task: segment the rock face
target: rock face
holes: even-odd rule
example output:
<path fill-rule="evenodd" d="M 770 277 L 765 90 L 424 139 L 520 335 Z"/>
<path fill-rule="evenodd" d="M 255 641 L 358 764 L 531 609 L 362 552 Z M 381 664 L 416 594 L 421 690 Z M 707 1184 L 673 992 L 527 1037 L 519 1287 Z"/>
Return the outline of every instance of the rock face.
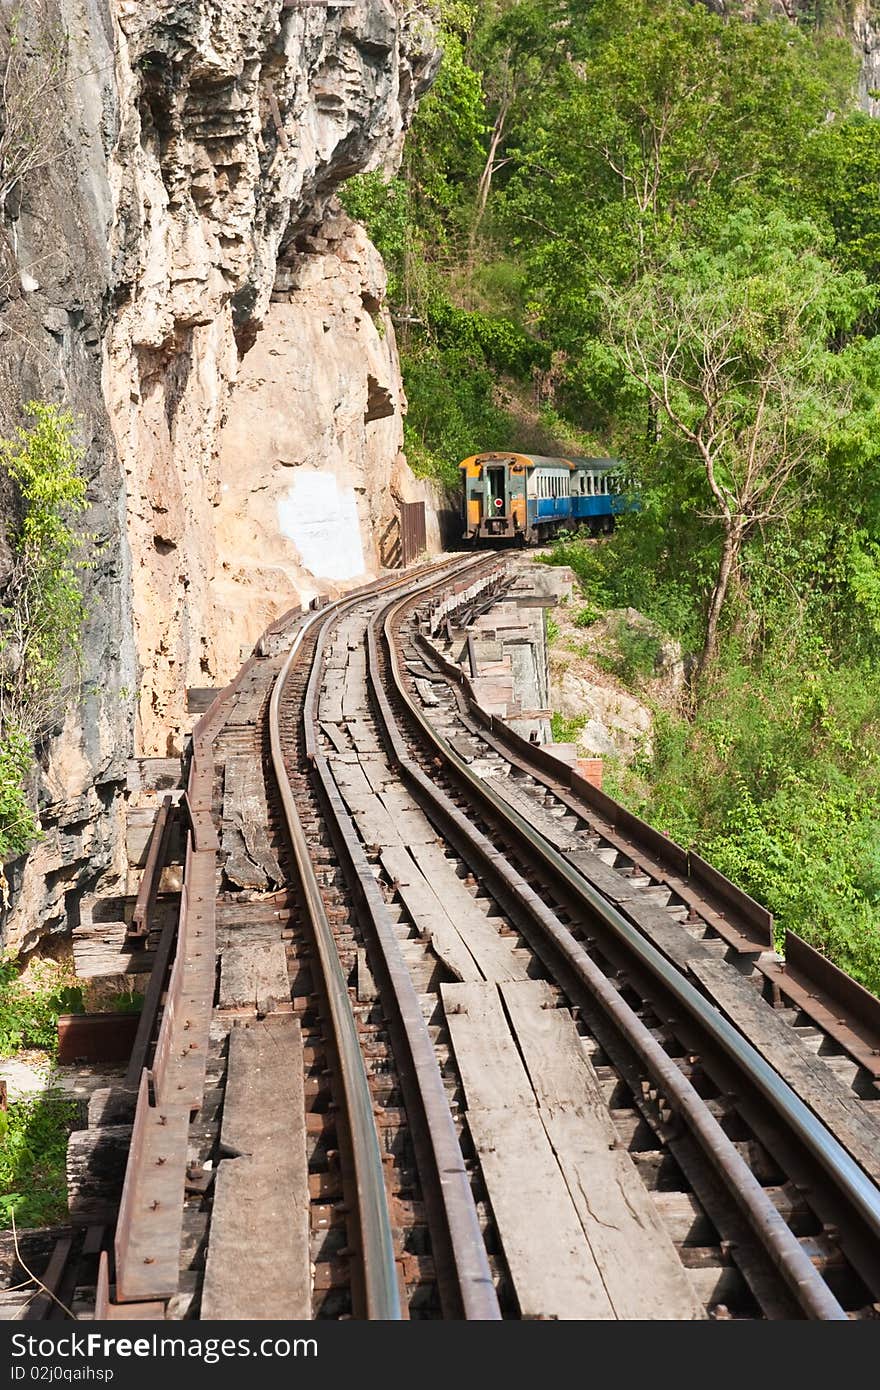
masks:
<path fill-rule="evenodd" d="M 383 310 L 384 276 L 369 242 L 330 205 L 342 180 L 362 170 L 397 167 L 405 130 L 438 62 L 431 7 L 362 0 L 349 7 L 291 7 L 283 0 L 36 0 L 22 9 L 23 38 L 38 63 L 48 41 L 62 44 L 64 72 L 51 94 L 54 149 L 45 169 L 7 201 L 0 219 L 0 431 L 12 428 L 23 399 L 62 400 L 76 413 L 90 487 L 86 526 L 99 540 L 96 568 L 86 576 L 88 613 L 81 702 L 45 745 L 39 790 L 45 838 L 22 863 L 6 867 L 13 899 L 0 924 L 0 945 L 29 946 L 43 933 L 76 924 L 80 896 L 121 873 L 121 796 L 129 756 L 180 750 L 185 730 L 185 687 L 223 683 L 238 663 L 239 649 L 291 602 L 374 573 L 396 502 L 426 495 L 399 454 L 404 404 L 392 329 Z M 313 543 L 338 522 L 345 535 L 333 548 Z"/>
<path fill-rule="evenodd" d="M 576 623 L 577 603 L 554 611 L 558 634 L 549 652 L 551 708 L 565 718 L 579 721 L 575 740 L 579 756 L 616 757 L 628 763 L 639 750 L 650 754 L 653 723 L 651 707 L 676 708 L 684 692 L 685 675 L 680 646 L 644 615 L 631 608 L 611 610 L 585 628 Z M 640 666 L 625 678 L 627 658 Z M 624 687 L 636 683 L 644 699 Z"/>
<path fill-rule="evenodd" d="M 319 235 L 300 236 L 278 267 L 275 290 L 256 343 L 243 360 L 230 395 L 226 421 L 219 435 L 218 491 L 213 522 L 217 557 L 209 592 L 217 613 L 235 613 L 236 623 L 215 625 L 213 659 L 220 680 L 230 677 L 239 664 L 241 646 L 250 647 L 278 609 L 374 573 L 388 557 L 385 543 L 397 538 L 397 501 L 417 499 L 420 487 L 401 458 L 403 399 L 391 318 L 384 307 L 385 269 L 362 229 L 337 208 L 324 218 Z"/>
<path fill-rule="evenodd" d="M 392 0 L 361 0 L 349 9 L 287 8 L 275 0 L 186 0 L 148 5 L 126 0 L 119 6 L 118 80 L 125 115 L 114 157 L 116 308 L 106 339 L 105 392 L 126 477 L 128 541 L 132 552 L 136 651 L 142 674 L 137 735 L 139 753 L 179 752 L 185 725 L 184 687 L 222 683 L 234 672 L 242 646 L 301 594 L 314 594 L 317 582 L 353 580 L 373 572 L 379 558 L 369 540 L 372 526 L 391 515 L 390 487 L 400 445 L 403 396 L 390 322 L 380 317 L 384 281 L 372 247 L 335 219 L 325 227 L 325 209 L 342 179 L 365 169 L 395 166 L 414 105 L 437 65 L 433 26 L 416 8 L 403 17 Z M 322 545 L 321 528 L 339 533 L 334 545 Z M 380 343 L 370 313 L 385 327 Z"/>
<path fill-rule="evenodd" d="M 6 866 L 12 905 L 0 915 L 0 946 L 31 945 L 43 932 L 60 930 L 78 918 L 80 897 L 114 867 L 120 820 L 118 801 L 133 737 L 131 693 L 137 684 L 133 644 L 125 638 L 132 624 L 121 476 L 101 386 L 101 343 L 112 270 L 108 241 L 114 214 L 106 168 L 117 130 L 118 108 L 112 79 L 113 43 L 109 12 L 102 0 L 43 0 L 19 8 L 20 38 L 28 64 L 38 64 L 52 35 L 67 29 L 70 35 L 55 98 L 64 104 L 54 123 L 49 113 L 43 132 L 48 162 L 33 179 L 6 199 L 4 228 L 0 224 L 0 434 L 18 422 L 20 404 L 33 398 L 64 402 L 76 416 L 79 442 L 85 451 L 88 507 L 83 524 L 94 536 L 93 568 L 84 574 L 88 611 L 77 709 L 44 743 L 37 777 L 43 838 L 25 860 Z"/>
<path fill-rule="evenodd" d="M 880 6 L 876 0 L 860 0 L 854 6 L 852 18 L 852 32 L 861 61 L 860 78 L 860 97 L 862 106 L 872 116 L 880 118 Z"/>

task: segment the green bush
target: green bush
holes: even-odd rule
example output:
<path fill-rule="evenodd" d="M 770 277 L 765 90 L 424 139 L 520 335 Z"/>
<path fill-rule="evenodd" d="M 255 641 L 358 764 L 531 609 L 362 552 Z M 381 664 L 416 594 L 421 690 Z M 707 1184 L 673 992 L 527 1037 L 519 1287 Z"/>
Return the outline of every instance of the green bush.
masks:
<path fill-rule="evenodd" d="M 573 620 L 576 627 L 583 628 L 587 628 L 597 622 L 601 615 L 600 611 L 589 604 L 581 607 L 574 615 Z"/>
<path fill-rule="evenodd" d="M 39 837 L 39 827 L 36 815 L 29 803 L 26 790 L 33 766 L 33 750 L 30 740 L 19 727 L 7 726 L 0 738 L 0 861 L 22 854 Z"/>
<path fill-rule="evenodd" d="M 12 439 L 0 440 L 0 467 L 15 486 L 18 516 L 12 541 L 13 567 L 5 585 L 0 620 L 0 861 L 24 853 L 39 835 L 39 825 L 28 800 L 28 784 L 33 766 L 33 740 L 56 722 L 68 704 L 78 676 L 81 632 L 85 614 L 79 575 L 83 537 L 72 528 L 70 519 L 85 508 L 85 482 L 78 470 L 82 452 L 74 442 L 75 422 L 70 412 L 44 402 L 31 402 L 23 409 L 29 423 L 17 429 Z"/>
<path fill-rule="evenodd" d="M 551 719 L 551 729 L 553 741 L 557 743 L 567 743 L 576 742 L 579 735 L 587 723 L 587 715 L 581 715 L 570 717 L 564 716 L 558 712 L 553 712 Z"/>
<path fill-rule="evenodd" d="M 33 971 L 34 977 L 27 986 L 22 982 L 17 965 L 12 959 L 0 962 L 0 1056 L 10 1056 L 24 1048 L 37 1048 L 53 1054 L 57 1051 L 57 1021 L 60 1013 L 82 1011 L 82 991 L 77 987 L 69 984 L 64 973 L 47 962 Z"/>
<path fill-rule="evenodd" d="M 11 1102 L 0 1130 L 0 1227 L 9 1228 L 14 1214 L 17 1227 L 49 1225 L 67 1216 L 66 1150 L 68 1137 L 76 1122 L 77 1105 L 55 1090 L 47 1090 L 32 1098 Z"/>
<path fill-rule="evenodd" d="M 508 447 L 511 441 L 511 420 L 493 401 L 494 378 L 489 370 L 459 349 L 424 346 L 402 356 L 403 378 L 410 405 L 404 428 L 407 458 L 416 475 L 433 477 L 451 487 L 459 486 L 458 464 L 465 458 L 477 452 Z"/>
<path fill-rule="evenodd" d="M 640 680 L 649 679 L 654 673 L 661 643 L 657 635 L 630 626 L 623 620 L 619 620 L 611 634 L 615 651 L 600 654 L 597 658 L 597 663 L 603 669 L 617 676 L 627 684 L 632 685 Z"/>
<path fill-rule="evenodd" d="M 818 660 L 811 670 L 782 658 L 771 648 L 760 663 L 747 663 L 736 643 L 728 642 L 715 678 L 689 720 L 667 712 L 655 716 L 653 753 L 609 780 L 609 791 L 684 845 L 693 845 L 713 864 L 775 914 L 778 946 L 782 947 L 786 928 L 797 933 L 874 991 L 880 992 L 880 697 L 872 667 L 836 667 Z"/>

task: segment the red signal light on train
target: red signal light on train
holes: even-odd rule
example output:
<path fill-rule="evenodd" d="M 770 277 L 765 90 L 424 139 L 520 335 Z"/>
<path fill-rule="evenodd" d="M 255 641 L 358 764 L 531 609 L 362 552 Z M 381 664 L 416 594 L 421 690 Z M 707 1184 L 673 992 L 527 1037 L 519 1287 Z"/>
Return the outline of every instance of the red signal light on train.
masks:
<path fill-rule="evenodd" d="M 503 499 L 500 497 L 496 497 L 494 500 L 494 504 L 496 508 L 500 509 L 503 505 Z"/>

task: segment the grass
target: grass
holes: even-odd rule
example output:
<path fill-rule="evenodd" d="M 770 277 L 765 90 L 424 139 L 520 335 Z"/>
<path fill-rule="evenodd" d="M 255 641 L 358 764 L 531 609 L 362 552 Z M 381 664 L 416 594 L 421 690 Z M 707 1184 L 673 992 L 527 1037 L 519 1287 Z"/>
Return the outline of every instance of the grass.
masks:
<path fill-rule="evenodd" d="M 588 721 L 587 714 L 571 717 L 567 717 L 557 712 L 553 712 L 551 719 L 551 729 L 554 743 L 570 743 L 575 742 Z"/>
<path fill-rule="evenodd" d="M 0 1228 L 7 1229 L 12 1225 L 12 1215 L 18 1227 L 35 1227 L 49 1225 L 67 1217 L 66 1149 L 68 1137 L 76 1122 L 78 1106 L 51 1088 L 31 1098 L 10 1102 L 7 1113 L 0 1113 Z"/>
<path fill-rule="evenodd" d="M 25 1048 L 37 1048 L 54 1057 L 57 1050 L 57 1020 L 60 1013 L 82 1011 L 82 990 L 72 982 L 74 978 L 63 966 L 49 960 L 34 962 L 23 975 L 15 959 L 0 960 L 0 1057 L 10 1057 Z"/>
<path fill-rule="evenodd" d="M 77 1120 L 78 1105 L 51 1087 L 29 1097 L 9 1102 L 7 1112 L 0 1112 L 0 1228 L 10 1228 L 14 1214 L 16 1225 L 26 1227 L 49 1225 L 67 1216 L 66 1150 L 68 1137 Z M 51 1060 L 58 1053 L 57 1021 L 60 1013 L 82 1010 L 82 992 L 68 968 L 52 960 L 33 960 L 23 972 L 14 959 L 0 960 L 0 1057 L 10 1057 L 27 1050 L 40 1052 Z"/>

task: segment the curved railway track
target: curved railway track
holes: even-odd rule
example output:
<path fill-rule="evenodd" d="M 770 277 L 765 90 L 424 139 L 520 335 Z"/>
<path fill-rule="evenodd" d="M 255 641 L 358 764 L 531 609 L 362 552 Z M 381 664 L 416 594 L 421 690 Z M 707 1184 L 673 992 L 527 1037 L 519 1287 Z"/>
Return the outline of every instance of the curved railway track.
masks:
<path fill-rule="evenodd" d="M 155 1038 L 136 1055 L 137 1113 L 111 1267 L 103 1257 L 97 1316 L 460 1317 L 868 1317 L 880 1302 L 880 1154 L 876 1054 L 880 1022 L 860 995 L 847 1008 L 834 978 L 813 989 L 782 976 L 759 908 L 723 881 L 635 822 L 475 707 L 440 632 L 504 593 L 505 569 L 491 556 L 428 567 L 278 623 L 193 732 L 186 877 L 177 944 Z M 247 884 L 239 843 L 258 864 L 257 887 Z"/>

